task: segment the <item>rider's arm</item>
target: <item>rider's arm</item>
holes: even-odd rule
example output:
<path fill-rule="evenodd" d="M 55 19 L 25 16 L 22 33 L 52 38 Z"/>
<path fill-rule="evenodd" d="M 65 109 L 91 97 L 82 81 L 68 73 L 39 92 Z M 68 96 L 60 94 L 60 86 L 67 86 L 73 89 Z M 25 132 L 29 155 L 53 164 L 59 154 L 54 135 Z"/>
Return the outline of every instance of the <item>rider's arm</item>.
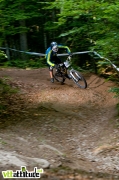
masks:
<path fill-rule="evenodd" d="M 69 55 L 71 54 L 71 52 L 68 46 L 58 45 L 58 48 L 61 48 L 66 50 Z"/>
<path fill-rule="evenodd" d="M 51 55 L 52 51 L 51 48 L 48 48 L 46 51 L 46 56 L 47 64 L 51 66 L 54 66 L 55 64 L 51 62 L 51 61 L 52 56 L 51 58 L 52 54 Z"/>

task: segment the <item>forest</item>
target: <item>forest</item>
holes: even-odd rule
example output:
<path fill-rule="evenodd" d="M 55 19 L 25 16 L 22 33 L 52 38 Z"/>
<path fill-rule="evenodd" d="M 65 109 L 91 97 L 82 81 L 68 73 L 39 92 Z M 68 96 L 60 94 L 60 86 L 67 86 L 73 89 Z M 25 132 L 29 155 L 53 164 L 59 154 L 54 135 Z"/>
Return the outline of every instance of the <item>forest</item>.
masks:
<path fill-rule="evenodd" d="M 31 52 L 44 53 L 49 46 L 52 41 L 55 41 L 62 44 L 69 46 L 72 52 L 92 51 L 96 51 L 102 56 L 110 59 L 114 64 L 119 65 L 119 40 L 118 42 L 119 34 L 119 19 L 118 15 L 119 7 L 119 2 L 115 0 L 90 0 L 86 1 L 82 0 L 78 1 L 79 0 L 55 0 L 53 1 L 49 0 L 45 1 L 35 0 L 15 0 L 17 1 L 9 0 L 0 0 L 0 39 L 0 46 L 7 49 L 6 51 L 9 58 L 14 59 L 21 59 L 25 60 L 25 57 L 20 53 L 13 51 L 8 52 L 8 48 L 15 49 L 21 51 L 27 51 Z M 88 55 L 84 55 L 75 58 L 80 60 L 76 60 L 76 64 L 81 66 L 85 66 L 91 63 L 91 59 Z M 31 55 L 26 58 L 31 59 Z M 101 65 L 105 63 L 103 62 Z"/>
<path fill-rule="evenodd" d="M 4 67 L 33 68 L 37 68 L 46 67 L 47 65 L 45 58 L 45 56 L 36 55 L 32 54 L 32 52 L 44 54 L 52 41 L 56 41 L 57 43 L 66 45 L 70 48 L 72 53 L 77 52 L 80 52 L 72 58 L 73 63 L 76 68 L 81 71 L 88 71 L 93 72 L 97 74 L 101 74 L 107 78 L 118 82 L 119 68 L 119 30 L 118 32 L 119 24 L 119 19 L 118 15 L 119 7 L 119 2 L 115 0 L 90 0 L 86 1 L 82 0 L 78 1 L 79 0 L 46 0 L 43 1 L 39 0 L 16 0 L 15 2 L 12 0 L 0 0 L 0 49 L 0 66 Z M 114 88 L 113 91 L 119 96 L 118 88 Z M 81 52 L 96 52 L 96 54 L 92 53 L 80 53 Z"/>
<path fill-rule="evenodd" d="M 115 0 L 14 0 L 0 0 L 0 170 L 5 171 L 8 169 L 16 170 L 25 165 L 30 171 L 37 166 L 45 169 L 43 179 L 48 180 L 54 179 L 61 180 L 82 180 L 96 180 L 119 179 L 119 79 L 119 1 Z M 56 78 L 52 84 L 51 82 L 45 56 L 46 49 L 50 46 L 51 42 L 56 42 L 68 46 L 73 54 L 71 59 L 73 68 L 81 73 L 85 79 L 86 85 L 84 89 L 77 85 L 77 80 L 68 78 L 64 81 L 59 83 Z M 66 53 L 61 51 L 60 54 L 65 53 L 61 58 L 64 60 Z M 3 176 L 0 172 L 0 180 Z M 82 80 L 78 78 L 78 83 Z"/>

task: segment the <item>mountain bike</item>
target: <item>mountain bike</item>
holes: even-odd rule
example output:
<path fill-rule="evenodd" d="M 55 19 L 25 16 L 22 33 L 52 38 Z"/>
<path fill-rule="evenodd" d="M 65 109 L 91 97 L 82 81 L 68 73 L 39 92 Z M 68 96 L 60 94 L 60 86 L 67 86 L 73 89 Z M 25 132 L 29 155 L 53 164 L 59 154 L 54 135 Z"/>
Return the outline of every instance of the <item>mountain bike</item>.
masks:
<path fill-rule="evenodd" d="M 87 83 L 85 79 L 82 74 L 74 69 L 73 68 L 71 65 L 72 64 L 71 62 L 71 58 L 68 57 L 65 62 L 64 62 L 60 64 L 56 64 L 54 75 L 54 79 L 59 82 L 61 83 L 65 83 L 63 82 L 67 79 L 65 78 L 72 79 L 77 86 L 83 89 L 86 89 L 87 87 Z"/>

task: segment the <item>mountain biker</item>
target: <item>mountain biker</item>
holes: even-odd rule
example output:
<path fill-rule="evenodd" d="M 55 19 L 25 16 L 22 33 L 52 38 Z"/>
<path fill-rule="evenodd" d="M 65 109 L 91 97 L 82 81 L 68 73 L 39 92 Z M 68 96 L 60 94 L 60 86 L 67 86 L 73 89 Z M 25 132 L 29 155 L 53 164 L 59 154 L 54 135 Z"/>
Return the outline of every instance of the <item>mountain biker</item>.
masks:
<path fill-rule="evenodd" d="M 50 76 L 52 84 L 53 82 L 54 84 L 53 72 L 53 68 L 54 68 L 56 64 L 58 64 L 62 63 L 60 58 L 58 58 L 57 53 L 59 49 L 63 49 L 67 51 L 66 52 L 70 55 L 68 56 L 71 56 L 71 52 L 68 46 L 58 45 L 57 42 L 53 42 L 49 45 L 51 46 L 46 50 L 46 57 L 47 63 L 49 67 Z"/>

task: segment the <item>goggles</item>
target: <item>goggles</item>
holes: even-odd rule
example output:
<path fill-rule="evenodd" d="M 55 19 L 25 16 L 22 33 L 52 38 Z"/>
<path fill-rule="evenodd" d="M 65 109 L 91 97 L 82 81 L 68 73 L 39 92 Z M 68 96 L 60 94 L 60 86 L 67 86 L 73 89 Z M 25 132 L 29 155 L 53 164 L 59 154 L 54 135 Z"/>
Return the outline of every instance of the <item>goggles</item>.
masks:
<path fill-rule="evenodd" d="M 57 52 L 58 50 L 58 46 L 57 45 L 52 47 L 52 51 Z"/>

